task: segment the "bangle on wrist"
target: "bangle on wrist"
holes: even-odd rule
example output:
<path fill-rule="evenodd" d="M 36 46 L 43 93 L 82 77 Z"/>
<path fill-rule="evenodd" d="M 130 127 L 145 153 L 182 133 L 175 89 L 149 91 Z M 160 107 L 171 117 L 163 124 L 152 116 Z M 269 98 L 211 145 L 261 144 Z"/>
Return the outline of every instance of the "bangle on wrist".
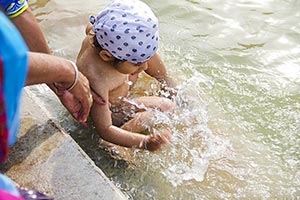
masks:
<path fill-rule="evenodd" d="M 71 90 L 74 88 L 78 80 L 78 73 L 79 75 L 78 69 L 76 65 L 73 61 L 69 61 L 72 65 L 75 71 L 75 78 L 73 82 L 70 87 L 69 86 L 66 90 L 70 91 Z"/>
<path fill-rule="evenodd" d="M 144 136 L 146 137 L 143 139 L 143 147 L 146 151 L 147 149 L 147 142 L 148 136 Z"/>

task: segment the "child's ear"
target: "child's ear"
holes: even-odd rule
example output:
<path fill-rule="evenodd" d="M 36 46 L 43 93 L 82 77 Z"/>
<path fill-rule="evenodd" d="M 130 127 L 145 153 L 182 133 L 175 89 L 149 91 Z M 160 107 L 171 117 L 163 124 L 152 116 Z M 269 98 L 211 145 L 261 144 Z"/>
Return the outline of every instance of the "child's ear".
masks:
<path fill-rule="evenodd" d="M 111 53 L 106 50 L 101 50 L 99 53 L 99 57 L 100 55 L 101 59 L 107 62 L 108 61 L 113 61 L 115 59 Z"/>

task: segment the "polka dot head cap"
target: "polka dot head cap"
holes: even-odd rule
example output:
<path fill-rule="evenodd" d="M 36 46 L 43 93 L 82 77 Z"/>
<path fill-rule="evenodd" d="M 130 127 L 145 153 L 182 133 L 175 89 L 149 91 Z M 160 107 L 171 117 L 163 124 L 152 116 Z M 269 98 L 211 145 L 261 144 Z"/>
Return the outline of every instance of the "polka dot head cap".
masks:
<path fill-rule="evenodd" d="M 98 43 L 104 49 L 108 50 L 115 58 L 137 64 L 147 61 L 154 55 L 158 48 L 159 39 L 158 26 L 158 21 L 156 17 L 149 7 L 144 3 L 138 0 L 114 0 L 106 6 L 96 17 L 92 16 L 90 17 L 90 21 L 93 26 L 93 31 L 95 32 Z"/>

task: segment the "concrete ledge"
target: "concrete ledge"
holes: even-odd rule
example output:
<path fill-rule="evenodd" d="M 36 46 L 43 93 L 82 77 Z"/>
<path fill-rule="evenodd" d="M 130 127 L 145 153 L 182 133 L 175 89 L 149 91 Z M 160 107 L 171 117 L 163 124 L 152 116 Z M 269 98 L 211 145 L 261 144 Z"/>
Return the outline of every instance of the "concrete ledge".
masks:
<path fill-rule="evenodd" d="M 72 138 L 62 130 L 58 124 L 50 119 L 46 109 L 41 106 L 30 90 L 26 88 L 23 95 L 22 120 L 18 142 L 12 147 L 7 161 L 5 165 L 1 166 L 0 170 L 12 179 L 22 187 L 36 189 L 45 193 L 57 200 L 93 200 L 97 199 L 106 200 L 122 200 L 127 199 L 124 194 L 112 184 L 104 174 L 93 162 Z"/>

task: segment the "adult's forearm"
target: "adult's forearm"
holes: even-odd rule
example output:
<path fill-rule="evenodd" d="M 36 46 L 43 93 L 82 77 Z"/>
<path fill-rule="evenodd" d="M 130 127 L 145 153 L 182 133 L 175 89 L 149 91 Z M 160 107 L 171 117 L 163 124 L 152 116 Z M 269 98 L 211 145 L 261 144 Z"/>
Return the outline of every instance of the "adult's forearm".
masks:
<path fill-rule="evenodd" d="M 26 85 L 29 85 L 45 83 L 51 83 L 55 82 L 60 83 L 64 85 L 65 84 L 67 88 L 69 84 L 70 86 L 74 80 L 75 75 L 75 71 L 72 65 L 68 60 L 56 56 L 40 53 L 30 52 L 28 53 L 29 61 L 29 69 L 27 78 L 26 83 Z"/>
<path fill-rule="evenodd" d="M 30 51 L 50 54 L 50 50 L 42 32 L 40 27 L 39 27 L 38 23 L 33 14 L 30 8 L 28 7 L 22 14 L 12 19 L 12 21 L 18 29 L 26 43 Z"/>

